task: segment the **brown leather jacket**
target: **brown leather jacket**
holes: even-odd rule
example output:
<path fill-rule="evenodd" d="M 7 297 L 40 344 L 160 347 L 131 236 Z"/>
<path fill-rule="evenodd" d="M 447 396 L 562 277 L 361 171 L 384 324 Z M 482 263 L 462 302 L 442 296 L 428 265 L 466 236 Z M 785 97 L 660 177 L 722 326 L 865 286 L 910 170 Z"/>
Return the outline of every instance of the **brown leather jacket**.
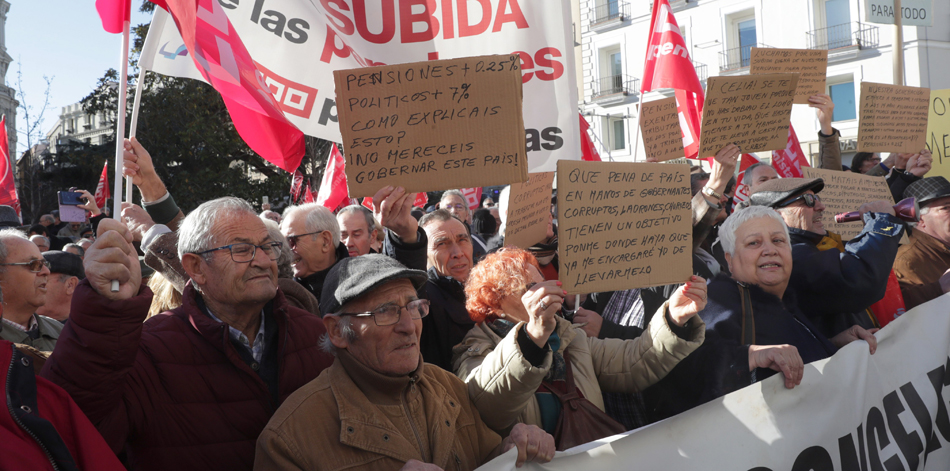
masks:
<path fill-rule="evenodd" d="M 893 268 L 894 272 L 899 282 L 907 310 L 943 295 L 943 291 L 940 285 L 939 280 L 946 270 L 950 269 L 950 247 L 920 230 L 913 230 L 909 236 L 909 243 L 900 247 Z"/>
<path fill-rule="evenodd" d="M 501 437 L 486 426 L 469 398 L 465 384 L 454 375 L 432 365 L 420 363 L 419 369 L 410 375 L 398 378 L 381 375 L 361 364 L 344 350 L 340 350 L 335 362 L 317 378 L 291 395 L 277 411 L 258 439 L 254 469 L 258 471 L 283 470 L 397 470 L 411 459 L 435 464 L 446 470 L 473 470 L 500 452 Z"/>

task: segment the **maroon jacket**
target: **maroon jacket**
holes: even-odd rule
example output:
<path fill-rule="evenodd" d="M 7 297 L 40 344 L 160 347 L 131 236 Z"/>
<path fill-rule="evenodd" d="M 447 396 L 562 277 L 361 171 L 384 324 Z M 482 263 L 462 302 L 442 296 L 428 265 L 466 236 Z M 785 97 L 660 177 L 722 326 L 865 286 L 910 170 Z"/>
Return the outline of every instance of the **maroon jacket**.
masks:
<path fill-rule="evenodd" d="M 196 290 L 189 281 L 183 294 L 183 306 L 144 321 L 153 295 L 144 285 L 137 297 L 115 303 L 101 296 L 84 280 L 74 293 L 70 318 L 41 374 L 69 392 L 116 453 L 125 451 L 128 466 L 134 470 L 250 470 L 253 465 L 256 439 L 281 402 L 332 364 L 333 357 L 319 350 L 318 339 L 326 332 L 320 317 L 288 305 L 280 290 L 266 309 L 273 314 L 266 321 L 276 320 L 277 396 L 273 396 L 261 376 L 243 359 L 229 339 L 227 325 L 214 321 L 199 308 Z"/>

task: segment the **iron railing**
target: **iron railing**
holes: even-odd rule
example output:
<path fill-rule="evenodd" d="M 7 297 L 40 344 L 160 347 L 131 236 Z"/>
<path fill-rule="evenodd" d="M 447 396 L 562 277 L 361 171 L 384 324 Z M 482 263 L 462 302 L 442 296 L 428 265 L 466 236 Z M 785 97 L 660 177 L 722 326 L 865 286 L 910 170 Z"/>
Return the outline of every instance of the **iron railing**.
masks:
<path fill-rule="evenodd" d="M 619 0 L 609 0 L 594 7 L 591 24 L 595 25 L 617 21 L 620 21 L 631 16 L 630 11 L 630 6 L 628 2 Z"/>
<path fill-rule="evenodd" d="M 834 49 L 850 47 L 856 47 L 860 49 L 874 48 L 878 47 L 879 42 L 878 27 L 858 22 L 853 22 L 822 28 L 807 32 L 808 49 Z"/>
<path fill-rule="evenodd" d="M 708 76 L 707 65 L 702 63 L 698 63 L 694 62 L 693 64 L 698 78 L 701 83 L 703 83 L 707 80 Z"/>
<path fill-rule="evenodd" d="M 749 45 L 737 47 L 725 50 L 719 53 L 720 57 L 720 71 L 737 69 L 745 67 L 749 67 L 751 58 L 751 47 L 771 47 L 763 44 L 755 44 L 753 45 Z"/>
<path fill-rule="evenodd" d="M 592 85 L 592 99 L 598 99 L 618 95 L 625 96 L 639 94 L 639 79 L 623 75 L 612 75 L 594 81 Z"/>

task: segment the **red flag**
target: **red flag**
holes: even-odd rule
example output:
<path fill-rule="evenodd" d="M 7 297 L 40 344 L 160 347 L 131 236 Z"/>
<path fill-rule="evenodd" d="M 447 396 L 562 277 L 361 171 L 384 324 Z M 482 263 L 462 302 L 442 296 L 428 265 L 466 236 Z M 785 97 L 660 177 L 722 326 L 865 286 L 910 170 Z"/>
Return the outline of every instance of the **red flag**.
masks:
<path fill-rule="evenodd" d="M 799 178 L 803 177 L 802 167 L 808 167 L 809 165 L 801 148 L 800 143 L 796 135 L 792 126 L 790 124 L 786 149 L 772 151 L 772 164 L 781 178 Z"/>
<path fill-rule="evenodd" d="M 737 182 L 734 194 L 734 200 L 736 204 L 747 201 L 750 195 L 750 188 L 743 183 L 745 171 L 752 165 L 760 162 L 756 157 L 750 154 L 742 154 L 740 163 L 739 172 L 737 176 Z"/>
<path fill-rule="evenodd" d="M 94 197 L 97 207 L 102 208 L 106 206 L 107 201 L 111 196 L 108 180 L 108 172 L 107 174 L 108 161 L 106 161 L 95 191 Z"/>
<path fill-rule="evenodd" d="M 6 205 L 12 207 L 20 217 L 22 223 L 22 216 L 20 204 L 15 185 L 13 167 L 10 157 L 8 140 L 5 119 L 5 115 L 0 121 L 0 161 L 0 195 L 0 205 Z"/>
<path fill-rule="evenodd" d="M 482 187 L 476 188 L 465 188 L 459 189 L 465 197 L 468 204 L 470 210 L 473 211 L 479 207 L 480 201 L 480 197 L 482 193 Z"/>
<path fill-rule="evenodd" d="M 675 94 L 681 128 L 683 135 L 684 153 L 687 158 L 706 157 L 698 156 L 701 119 L 704 97 L 704 92 L 690 57 L 686 44 L 667 0 L 656 0 L 653 5 L 651 24 L 644 68 L 642 92 L 647 92 L 659 88 L 671 88 L 676 90 Z"/>
<path fill-rule="evenodd" d="M 588 132 L 590 126 L 586 119 L 581 115 L 579 113 L 580 125 L 581 141 L 582 161 L 602 161 L 592 141 Z"/>
<path fill-rule="evenodd" d="M 304 194 L 304 203 L 312 203 L 316 201 L 316 199 L 312 192 L 309 180 L 307 180 L 305 185 Z"/>
<path fill-rule="evenodd" d="M 420 208 L 424 208 L 428 201 L 427 193 L 421 192 L 416 194 L 413 205 Z M 376 210 L 374 206 L 373 197 L 365 197 L 362 202 L 362 205 L 375 213 Z"/>
<path fill-rule="evenodd" d="M 302 172 L 298 169 L 294 171 L 292 180 L 292 184 L 290 192 L 291 200 L 291 204 L 296 204 L 302 193 L 303 189 L 304 176 Z"/>
<path fill-rule="evenodd" d="M 104 30 L 110 33 L 117 34 L 122 33 L 124 29 L 124 22 L 130 21 L 131 0 L 97 0 L 95 5 L 101 21 Z"/>
<path fill-rule="evenodd" d="M 336 144 L 333 144 L 330 151 L 327 162 L 327 166 L 317 195 L 315 201 L 331 210 L 336 209 L 339 204 L 348 198 L 348 189 L 346 180 L 344 159 Z"/>
<path fill-rule="evenodd" d="M 287 120 L 264 80 L 264 75 L 258 69 L 232 25 L 218 0 L 151 0 L 156 4 L 166 9 L 173 17 L 186 46 L 203 78 L 221 94 L 236 129 L 249 147 L 268 161 L 289 172 L 297 170 L 305 152 L 304 134 Z"/>

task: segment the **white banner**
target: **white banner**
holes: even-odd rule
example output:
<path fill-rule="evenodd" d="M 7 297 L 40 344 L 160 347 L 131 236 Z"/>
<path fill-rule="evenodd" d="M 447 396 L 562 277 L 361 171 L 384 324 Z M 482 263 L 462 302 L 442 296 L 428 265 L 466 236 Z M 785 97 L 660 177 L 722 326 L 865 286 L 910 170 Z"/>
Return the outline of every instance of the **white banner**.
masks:
<path fill-rule="evenodd" d="M 901 5 L 903 26 L 933 26 L 934 19 L 934 5 L 933 0 L 902 0 Z M 866 21 L 870 23 L 895 25 L 894 0 L 866 0 L 865 5 Z"/>
<path fill-rule="evenodd" d="M 570 6 L 569 0 L 441 0 L 255 0 L 219 0 L 288 118 L 306 134 L 337 142 L 343 142 L 338 124 L 332 70 L 494 54 L 521 53 L 524 90 L 523 104 L 530 172 L 555 171 L 557 159 L 580 159 L 580 146 Z M 158 7 L 140 62 L 142 67 L 167 75 L 192 78 L 200 77 L 171 18 L 160 25 L 159 16 L 168 16 Z"/>
<path fill-rule="evenodd" d="M 818 471 L 949 470 L 950 466 L 950 416 L 948 412 L 950 377 L 950 294 L 911 310 L 878 333 L 878 350 L 871 356 L 865 341 L 851 343 L 831 358 L 807 365 L 802 385 L 787 391 L 780 374 L 674 417 L 633 432 L 572 449 L 545 465 L 527 464 L 519 470 L 580 470 L 589 471 L 630 469 L 643 470 Z M 513 450 L 478 469 L 484 471 L 515 470 Z"/>

